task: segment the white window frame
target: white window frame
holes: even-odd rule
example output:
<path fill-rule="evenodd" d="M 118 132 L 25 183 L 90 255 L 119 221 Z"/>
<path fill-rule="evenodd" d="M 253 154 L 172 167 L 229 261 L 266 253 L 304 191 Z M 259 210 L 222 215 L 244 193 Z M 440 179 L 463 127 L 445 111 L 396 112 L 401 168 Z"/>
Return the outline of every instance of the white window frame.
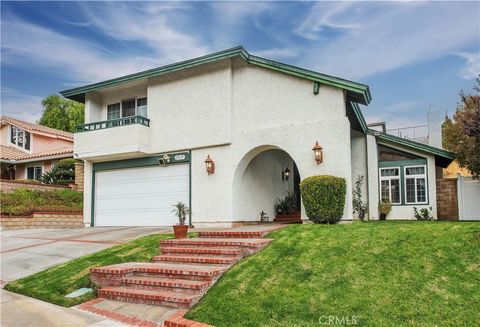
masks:
<path fill-rule="evenodd" d="M 404 176 L 403 180 L 404 188 L 405 204 L 427 204 L 429 203 L 428 190 L 428 186 L 427 165 L 415 165 L 405 166 L 403 167 L 404 171 L 403 172 Z M 422 177 L 425 181 L 425 201 L 423 202 L 418 202 L 417 191 L 417 179 L 422 179 Z M 414 179 L 415 191 L 415 202 L 408 202 L 407 193 L 407 184 L 406 180 L 408 179 Z M 422 167 L 424 168 L 424 172 L 423 174 L 411 175 L 407 175 L 406 172 L 407 168 L 419 168 L 417 167 Z"/>
<path fill-rule="evenodd" d="M 26 165 L 25 168 L 24 178 L 27 179 L 28 179 L 28 168 L 34 168 L 34 181 L 35 179 L 35 168 L 41 167 L 41 173 L 40 178 L 43 175 L 44 171 L 44 167 L 43 163 L 41 164 L 34 164 Z"/>
<path fill-rule="evenodd" d="M 33 145 L 33 140 L 32 133 L 16 126 L 14 125 L 9 125 L 8 132 L 8 144 L 29 153 L 32 153 Z M 18 144 L 11 142 L 12 134 L 12 130 L 14 127 L 17 131 L 17 142 L 18 140 L 18 131 L 20 131 L 24 133 L 24 141 L 23 146 L 19 146 Z M 26 143 L 26 138 L 25 133 L 28 132 L 29 134 L 29 139 L 30 149 L 26 149 L 25 147 L 27 142 Z"/>
<path fill-rule="evenodd" d="M 125 117 L 123 117 L 122 103 L 125 101 L 134 100 L 135 102 L 135 115 L 138 115 L 138 99 L 141 99 L 146 98 L 147 100 L 147 116 L 148 116 L 148 97 L 146 96 L 143 96 L 139 97 L 134 97 L 123 99 L 119 101 L 107 104 L 106 107 L 105 112 L 106 116 L 106 120 L 108 120 L 108 106 L 110 105 L 119 104 L 120 106 L 120 117 L 116 119 L 127 118 Z M 127 116 L 127 117 L 131 117 L 132 116 Z M 145 117 L 145 118 L 149 118 L 147 117 Z"/>
<path fill-rule="evenodd" d="M 380 182 L 379 180 L 380 202 L 382 199 L 382 181 L 384 180 L 388 180 L 389 182 L 389 200 L 392 205 L 401 205 L 402 203 L 402 198 L 401 200 L 402 195 L 401 188 L 401 167 L 399 166 L 396 166 L 392 167 L 383 167 L 379 168 L 379 172 Z M 391 180 L 393 179 L 397 179 L 399 183 L 399 189 L 400 187 L 399 194 L 399 202 L 392 202 L 392 195 Z M 388 169 L 398 169 L 398 176 L 382 176 L 381 171 Z"/>

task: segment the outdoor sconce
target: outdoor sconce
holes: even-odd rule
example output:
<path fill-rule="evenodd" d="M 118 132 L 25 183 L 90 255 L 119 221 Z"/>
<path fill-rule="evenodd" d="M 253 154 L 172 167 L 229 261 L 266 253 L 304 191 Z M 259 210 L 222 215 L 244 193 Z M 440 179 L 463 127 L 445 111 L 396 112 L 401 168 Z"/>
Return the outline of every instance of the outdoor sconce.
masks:
<path fill-rule="evenodd" d="M 315 159 L 316 163 L 317 161 L 317 165 L 318 165 L 323 162 L 323 153 L 322 151 L 323 149 L 319 144 L 317 140 L 313 148 L 311 149 L 314 151 Z"/>
<path fill-rule="evenodd" d="M 214 174 L 215 170 L 215 164 L 213 160 L 213 159 L 210 158 L 210 155 L 207 155 L 207 159 L 205 160 L 206 170 L 208 174 L 209 175 Z"/>
<path fill-rule="evenodd" d="M 282 172 L 282 181 L 288 181 L 289 179 L 289 177 L 290 171 L 288 167 L 283 171 Z"/>

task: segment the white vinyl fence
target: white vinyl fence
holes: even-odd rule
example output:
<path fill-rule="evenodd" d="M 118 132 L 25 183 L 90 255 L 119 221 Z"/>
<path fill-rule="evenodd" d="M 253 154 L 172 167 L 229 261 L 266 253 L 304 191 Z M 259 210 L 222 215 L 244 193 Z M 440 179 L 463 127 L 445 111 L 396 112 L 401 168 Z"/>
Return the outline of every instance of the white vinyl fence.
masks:
<path fill-rule="evenodd" d="M 459 220 L 480 220 L 480 182 L 476 180 L 471 177 L 465 177 L 458 175 L 457 178 L 458 209 L 459 211 Z"/>

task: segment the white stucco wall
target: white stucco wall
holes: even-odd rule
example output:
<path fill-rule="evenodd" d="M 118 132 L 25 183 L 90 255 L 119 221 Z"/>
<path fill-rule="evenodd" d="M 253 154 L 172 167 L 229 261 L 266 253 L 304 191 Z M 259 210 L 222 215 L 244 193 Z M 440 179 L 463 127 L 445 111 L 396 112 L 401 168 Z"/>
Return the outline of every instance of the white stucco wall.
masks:
<path fill-rule="evenodd" d="M 376 137 L 372 135 L 366 135 L 367 159 L 367 168 L 368 172 L 367 183 L 368 187 L 369 209 L 368 216 L 370 220 L 378 220 L 379 218 L 378 206 L 379 202 L 379 181 L 378 158 L 378 149 L 377 144 Z"/>
<path fill-rule="evenodd" d="M 245 172 L 249 164 L 268 171 L 268 162 L 274 158 L 265 156 L 265 162 L 254 158 L 265 150 L 276 149 L 285 151 L 295 161 L 302 179 L 308 176 L 327 174 L 345 178 L 347 182 L 347 195 L 343 219 L 351 219 L 352 161 L 350 124 L 345 114 L 344 91 L 321 84 L 319 95 L 314 95 L 312 82 L 254 66 L 249 66 L 238 59 L 219 62 L 151 79 L 148 88 L 148 108 L 151 125 L 149 129 L 151 154 L 192 149 L 192 199 L 193 221 L 195 225 L 223 222 L 258 220 L 258 214 L 261 209 L 268 211 L 266 193 L 254 188 L 257 176 Z M 324 162 L 317 166 L 312 149 L 316 140 L 323 146 Z M 204 161 L 209 153 L 216 163 L 215 174 L 207 176 Z M 281 168 L 272 165 L 271 173 L 281 183 Z M 248 206 L 238 206 L 239 200 L 249 198 L 253 199 Z M 270 219 L 274 217 L 273 208 L 274 196 L 270 195 L 271 205 Z M 108 129 L 121 131 L 126 127 Z M 302 207 L 302 219 L 306 217 Z M 293 176 L 293 166 L 289 166 Z M 86 203 L 91 200 L 86 196 Z M 244 185 L 252 185 L 250 189 Z"/>
<path fill-rule="evenodd" d="M 366 204 L 368 201 L 368 181 L 367 158 L 367 148 L 366 135 L 360 132 L 352 130 L 351 135 L 351 147 L 352 155 L 351 159 L 352 165 L 352 188 L 355 187 L 354 184 L 359 176 L 364 176 L 364 182 L 362 188 L 362 199 Z"/>

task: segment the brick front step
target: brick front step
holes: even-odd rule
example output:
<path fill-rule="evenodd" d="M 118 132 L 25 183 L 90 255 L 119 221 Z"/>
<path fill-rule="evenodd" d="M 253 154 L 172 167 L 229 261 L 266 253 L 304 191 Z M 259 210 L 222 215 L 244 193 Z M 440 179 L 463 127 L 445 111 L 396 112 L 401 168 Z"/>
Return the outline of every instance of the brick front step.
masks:
<path fill-rule="evenodd" d="M 175 264 L 163 263 L 138 263 L 134 262 L 95 268 L 90 268 L 90 274 L 92 282 L 102 287 L 121 286 L 124 278 L 134 276 L 148 276 L 160 278 L 185 279 L 192 280 L 214 281 L 228 268 L 220 266 L 196 265 Z"/>
<path fill-rule="evenodd" d="M 126 286 L 140 289 L 165 290 L 173 292 L 183 292 L 198 293 L 203 294 L 207 288 L 211 286 L 212 282 L 208 281 L 202 281 L 186 280 L 178 279 L 160 278 L 144 276 L 133 276 L 123 278 L 122 285 Z"/>
<path fill-rule="evenodd" d="M 103 288 L 98 291 L 98 295 L 100 298 L 104 298 L 112 300 L 122 301 L 138 303 L 154 305 L 160 305 L 177 308 L 189 308 L 195 304 L 200 299 L 201 295 L 184 293 L 153 290 L 138 289 L 123 287 L 110 287 L 106 288 Z"/>
<path fill-rule="evenodd" d="M 171 262 L 186 263 L 209 264 L 218 264 L 229 265 L 233 264 L 241 258 L 241 256 L 235 257 L 206 256 L 194 255 L 161 255 L 153 257 L 153 262 Z"/>
<path fill-rule="evenodd" d="M 174 314 L 165 320 L 163 324 L 163 327 L 212 327 L 214 326 L 210 325 L 187 319 L 184 318 L 184 316 L 187 312 L 187 310 L 177 310 Z"/>
<path fill-rule="evenodd" d="M 212 247 L 249 248 L 261 248 L 269 243 L 272 239 L 245 239 L 223 238 L 192 238 L 188 239 L 180 239 L 160 240 L 160 247 L 201 247 Z"/>
<path fill-rule="evenodd" d="M 267 232 L 261 231 L 207 231 L 205 232 L 199 232 L 199 236 L 203 238 L 259 238 L 263 237 L 266 233 Z"/>
<path fill-rule="evenodd" d="M 243 250 L 239 248 L 224 248 L 202 247 L 162 247 L 161 250 L 163 254 L 183 254 L 200 255 L 204 256 L 211 255 L 236 256 L 242 255 Z"/>

